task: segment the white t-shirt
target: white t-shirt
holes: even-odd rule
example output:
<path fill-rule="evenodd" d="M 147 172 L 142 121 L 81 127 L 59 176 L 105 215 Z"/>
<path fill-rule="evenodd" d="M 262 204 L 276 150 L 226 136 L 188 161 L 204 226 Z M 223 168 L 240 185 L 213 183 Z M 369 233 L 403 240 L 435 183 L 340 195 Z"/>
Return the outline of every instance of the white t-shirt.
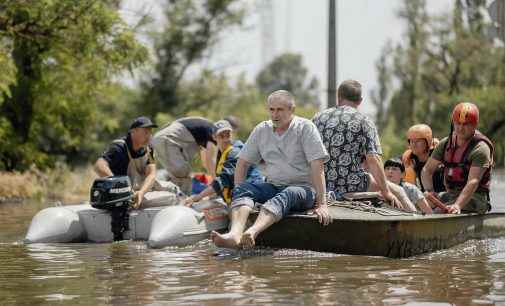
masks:
<path fill-rule="evenodd" d="M 239 155 L 240 158 L 257 165 L 261 160 L 265 160 L 265 174 L 267 182 L 277 185 L 312 185 L 310 174 L 310 162 L 315 160 L 324 159 L 324 163 L 330 158 L 325 148 L 320 135 L 315 125 L 310 120 L 296 116 L 294 116 L 288 129 L 281 136 L 274 132 L 273 124 L 270 120 L 262 122 L 255 127 Z"/>

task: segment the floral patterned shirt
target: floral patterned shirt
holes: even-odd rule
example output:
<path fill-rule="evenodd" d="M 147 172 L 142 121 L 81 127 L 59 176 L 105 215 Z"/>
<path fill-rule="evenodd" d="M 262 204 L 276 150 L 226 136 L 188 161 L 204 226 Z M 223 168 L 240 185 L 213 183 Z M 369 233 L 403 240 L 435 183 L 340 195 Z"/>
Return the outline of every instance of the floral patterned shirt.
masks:
<path fill-rule="evenodd" d="M 343 193 L 350 192 L 363 192 L 368 190 L 368 177 L 361 164 L 366 154 L 375 154 L 382 155 L 379 137 L 375 125 L 369 118 L 362 114 L 355 108 L 348 106 L 340 106 L 331 108 L 317 114 L 313 119 L 322 137 L 325 146 L 330 156 L 330 160 L 325 165 L 325 173 L 327 190 Z"/>

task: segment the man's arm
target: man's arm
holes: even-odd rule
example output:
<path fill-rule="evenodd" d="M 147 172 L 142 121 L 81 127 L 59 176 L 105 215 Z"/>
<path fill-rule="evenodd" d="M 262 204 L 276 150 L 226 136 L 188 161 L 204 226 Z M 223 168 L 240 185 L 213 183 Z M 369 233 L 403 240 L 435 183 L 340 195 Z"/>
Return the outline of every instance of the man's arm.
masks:
<path fill-rule="evenodd" d="M 380 155 L 376 154 L 366 154 L 366 160 L 369 170 L 376 182 L 379 190 L 385 198 L 389 193 L 390 195 L 390 190 L 387 182 L 382 164 L 382 160 Z"/>
<path fill-rule="evenodd" d="M 236 169 L 237 161 L 237 152 L 233 150 L 228 154 L 228 156 L 219 175 L 217 175 L 213 182 L 201 192 L 199 194 L 188 197 L 185 201 L 185 206 L 191 206 L 195 202 L 199 201 L 205 197 L 218 194 L 223 191 L 221 190 L 226 187 L 230 188 L 234 188 L 234 177 Z"/>
<path fill-rule="evenodd" d="M 438 166 L 442 163 L 441 162 L 431 157 L 430 157 L 423 168 L 421 173 L 421 177 L 422 183 L 426 192 L 431 192 L 434 190 L 433 183 L 433 175 Z"/>
<path fill-rule="evenodd" d="M 366 154 L 366 161 L 369 168 L 369 170 L 376 182 L 380 191 L 384 194 L 390 192 L 386 179 L 384 171 L 382 164 L 382 160 L 379 154 Z"/>
<path fill-rule="evenodd" d="M 426 198 L 421 198 L 423 199 L 419 199 L 416 204 L 420 209 L 420 210 L 426 214 L 432 214 L 433 212 L 433 211 L 430 205 L 427 201 Z"/>
<path fill-rule="evenodd" d="M 94 168 L 95 173 L 100 177 L 104 177 L 113 176 L 112 170 L 110 168 L 108 163 L 104 158 L 100 157 L 95 163 Z"/>
<path fill-rule="evenodd" d="M 448 206 L 450 213 L 456 213 L 456 214 L 460 213 L 462 208 L 469 202 L 472 196 L 477 189 L 481 180 L 483 175 L 487 169 L 482 167 L 472 166 L 469 171 L 467 183 L 461 192 L 456 200 L 452 206 Z"/>
<path fill-rule="evenodd" d="M 247 161 L 241 158 L 239 158 L 237 162 L 237 164 L 234 177 L 234 185 L 237 186 L 245 180 L 247 173 L 248 170 L 251 164 Z"/>
<path fill-rule="evenodd" d="M 326 199 L 326 187 L 324 171 L 324 159 L 318 159 L 310 162 L 311 172 L 311 176 L 313 187 L 315 188 L 316 194 L 315 210 L 314 211 L 317 215 L 320 223 L 324 225 L 328 225 L 332 220 L 328 210 Z"/>
<path fill-rule="evenodd" d="M 145 193 L 149 191 L 150 191 L 153 186 L 156 179 L 156 165 L 153 163 L 147 165 L 145 171 L 145 178 L 142 187 L 136 192 L 135 193 L 134 200 L 135 198 L 135 203 L 133 207 L 135 209 L 139 208 L 142 202 Z"/>
<path fill-rule="evenodd" d="M 316 207 L 327 205 L 326 200 L 326 191 L 324 171 L 324 165 L 323 160 L 319 159 L 310 162 L 311 172 L 311 176 L 312 182 L 316 192 Z"/>
<path fill-rule="evenodd" d="M 208 196 L 215 195 L 216 193 L 213 187 L 209 185 L 203 191 L 198 194 L 190 196 L 191 197 L 186 198 L 185 203 L 186 206 L 190 206 L 195 202 L 197 202 Z"/>

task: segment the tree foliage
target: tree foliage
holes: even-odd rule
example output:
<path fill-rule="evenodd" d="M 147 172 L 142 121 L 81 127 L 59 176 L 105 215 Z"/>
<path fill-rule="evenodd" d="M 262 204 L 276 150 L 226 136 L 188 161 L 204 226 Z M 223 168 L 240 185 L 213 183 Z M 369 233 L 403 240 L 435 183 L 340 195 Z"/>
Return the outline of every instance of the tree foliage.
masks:
<path fill-rule="evenodd" d="M 310 105 L 317 106 L 320 104 L 319 93 L 319 82 L 315 76 L 308 80 L 308 70 L 303 64 L 302 57 L 300 54 L 284 53 L 273 59 L 273 61 L 261 70 L 256 77 L 256 83 L 259 89 L 264 93 L 270 93 L 276 90 L 283 89 L 290 91 L 297 97 L 297 102 L 301 105 Z"/>
<path fill-rule="evenodd" d="M 238 136 L 245 140 L 249 132 L 258 122 L 268 119 L 266 108 L 266 92 L 260 91 L 254 83 L 247 82 L 243 76 L 232 79 L 223 74 L 200 67 L 189 75 L 188 70 L 204 61 L 220 37 L 233 27 L 241 24 L 245 13 L 243 3 L 238 0 L 167 0 L 164 11 L 166 20 L 163 30 L 154 36 L 154 71 L 139 88 L 128 88 L 118 82 L 118 76 L 126 70 L 130 71 L 144 64 L 148 57 L 147 49 L 136 41 L 134 30 L 123 22 L 118 13 L 121 0 L 5 0 L 0 3 L 0 109 L 0 170 L 24 170 L 34 164 L 39 168 L 53 167 L 60 161 L 71 163 L 93 160 L 106 143 L 124 133 L 132 118 L 142 115 L 150 115 L 161 125 L 185 115 L 198 115 L 217 120 L 232 114 L 241 120 Z M 297 108 L 298 115 L 312 117 L 316 110 L 311 106 Z M 294 65 L 303 82 L 306 74 L 299 57 Z M 298 101 L 315 101 L 315 99 L 297 96 Z M 294 88 L 289 87 L 297 95 L 301 94 Z"/>
<path fill-rule="evenodd" d="M 485 1 L 456 1 L 450 14 L 436 15 L 430 16 L 426 14 L 425 0 L 405 0 L 399 14 L 407 26 L 404 43 L 392 49 L 386 47 L 378 63 L 380 89 L 388 92 L 389 98 L 386 103 L 388 118 L 386 125 L 395 125 L 396 130 L 405 131 L 410 126 L 417 123 L 426 123 L 432 126 L 436 136 L 443 137 L 448 133 L 450 125 L 450 114 L 455 104 L 462 101 L 470 101 L 476 103 L 481 111 L 481 122 L 479 129 L 497 142 L 498 147 L 502 148 L 505 134 L 505 120 L 503 114 L 503 106 L 497 101 L 503 101 L 505 94 L 503 87 L 505 79 L 504 51 L 503 44 L 498 44 L 486 35 L 487 24 L 482 12 L 485 12 Z M 393 145 L 397 141 L 387 137 L 383 142 L 387 145 Z M 503 162 L 503 148 L 497 152 L 499 162 Z M 385 99 L 383 93 L 378 100 Z M 401 153 L 396 149 L 395 154 Z"/>
<path fill-rule="evenodd" d="M 0 168 L 9 169 L 24 169 L 33 163 L 40 167 L 51 165 L 57 157 L 74 157 L 85 150 L 89 137 L 98 123 L 100 116 L 97 112 L 97 106 L 110 89 L 112 77 L 124 69 L 132 69 L 142 63 L 147 57 L 147 49 L 138 44 L 131 29 L 122 21 L 117 11 L 120 1 L 116 0 L 42 0 L 38 1 L 18 0 L 5 0 L 0 3 L 0 63 L 7 69 L 0 74 L 0 138 L 2 142 L 0 149 Z"/>
<path fill-rule="evenodd" d="M 163 31 L 154 34 L 156 63 L 153 75 L 143 85 L 144 95 L 142 109 L 153 117 L 159 112 L 177 114 L 182 114 L 192 109 L 195 104 L 206 104 L 210 99 L 203 101 L 194 100 L 180 92 L 180 86 L 189 68 L 193 65 L 202 61 L 219 40 L 224 31 L 241 24 L 245 13 L 245 9 L 239 0 L 205 0 L 201 1 L 189 0 L 167 0 L 164 10 L 165 24 Z"/>
<path fill-rule="evenodd" d="M 255 85 L 247 81 L 243 75 L 233 80 L 228 77 L 224 74 L 215 74 L 209 71 L 204 71 L 200 77 L 192 80 L 186 80 L 182 82 L 180 86 L 181 94 L 188 98 L 197 101 L 211 97 L 206 103 L 195 106 L 192 110 L 180 115 L 187 116 L 202 116 L 214 121 L 220 120 L 227 116 L 232 115 L 236 117 L 239 121 L 239 129 L 237 132 L 237 137 L 245 141 L 254 127 L 260 122 L 269 119 L 266 100 L 267 96 L 258 89 Z M 296 114 L 307 118 L 312 118 L 318 109 L 310 105 L 301 105 L 296 108 Z M 155 121 L 162 125 L 169 123 L 177 117 L 169 113 L 158 113 Z"/>
<path fill-rule="evenodd" d="M 389 55 L 391 52 L 391 41 L 387 41 L 389 42 L 383 47 L 382 53 L 380 57 L 377 61 L 375 65 L 378 75 L 378 80 L 379 88 L 371 91 L 371 103 L 375 106 L 376 110 L 376 123 L 379 133 L 383 131 L 387 124 L 388 114 L 388 101 L 390 93 L 390 88 L 392 84 L 392 78 L 389 65 L 390 65 Z"/>

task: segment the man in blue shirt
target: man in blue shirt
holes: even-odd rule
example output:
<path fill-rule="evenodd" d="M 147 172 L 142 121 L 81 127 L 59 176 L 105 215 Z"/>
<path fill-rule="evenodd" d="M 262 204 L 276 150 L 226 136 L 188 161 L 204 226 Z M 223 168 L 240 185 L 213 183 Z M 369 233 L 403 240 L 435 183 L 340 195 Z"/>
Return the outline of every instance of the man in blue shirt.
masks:
<path fill-rule="evenodd" d="M 140 207 L 145 193 L 151 190 L 155 182 L 156 176 L 156 163 L 155 165 L 153 150 L 149 144 L 152 136 L 152 129 L 158 127 L 148 117 L 139 117 L 132 122 L 128 131 L 127 135 L 119 139 L 114 140 L 109 147 L 96 162 L 94 168 L 97 175 L 101 177 L 116 176 L 129 176 L 134 190 L 136 190 L 134 198 L 135 201 L 134 208 Z"/>

